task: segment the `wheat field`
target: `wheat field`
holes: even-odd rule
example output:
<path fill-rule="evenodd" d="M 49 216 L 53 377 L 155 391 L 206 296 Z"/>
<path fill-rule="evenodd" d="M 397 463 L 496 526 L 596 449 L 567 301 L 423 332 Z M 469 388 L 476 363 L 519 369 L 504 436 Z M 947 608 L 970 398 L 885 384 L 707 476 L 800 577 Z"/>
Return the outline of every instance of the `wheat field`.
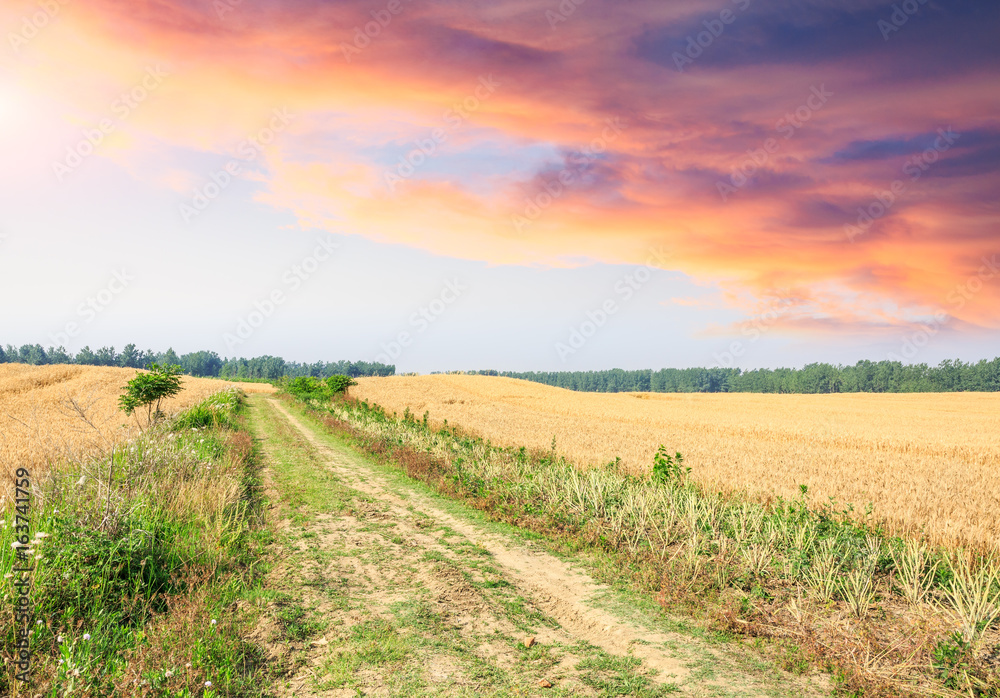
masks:
<path fill-rule="evenodd" d="M 682 452 L 695 480 L 714 489 L 749 493 L 755 497 L 797 497 L 800 483 L 808 486 L 810 503 L 821 504 L 833 497 L 841 508 L 849 502 L 861 511 L 871 502 L 874 520 L 883 520 L 893 532 L 913 534 L 923 530 L 933 543 L 1000 549 L 1000 395 L 987 393 L 790 395 L 736 393 L 732 394 L 581 393 L 508 378 L 458 375 L 362 378 L 350 394 L 401 414 L 407 406 L 419 419 L 428 410 L 432 424 L 445 420 L 503 445 L 549 448 L 554 435 L 558 452 L 582 466 L 604 463 L 618 457 L 635 472 L 648 470 L 658 445 Z"/>
<path fill-rule="evenodd" d="M 119 443 L 137 432 L 136 422 L 118 409 L 117 400 L 124 386 L 136 373 L 136 369 L 66 365 L 35 366 L 20 364 L 0 364 L 0 471 L 5 479 L 0 494 L 9 494 L 12 473 L 19 467 L 27 467 L 35 478 L 41 477 L 51 460 L 83 458 L 105 450 L 111 443 Z M 183 390 L 176 397 L 163 402 L 161 409 L 168 414 L 184 409 L 229 385 L 238 385 L 247 392 L 274 392 L 271 384 L 235 383 L 184 376 L 182 382 Z"/>

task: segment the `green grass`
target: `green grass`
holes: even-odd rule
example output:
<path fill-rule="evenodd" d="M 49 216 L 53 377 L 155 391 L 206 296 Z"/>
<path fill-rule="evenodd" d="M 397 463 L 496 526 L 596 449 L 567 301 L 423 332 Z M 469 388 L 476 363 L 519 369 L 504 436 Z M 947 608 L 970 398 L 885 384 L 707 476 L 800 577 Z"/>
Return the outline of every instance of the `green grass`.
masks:
<path fill-rule="evenodd" d="M 326 623 L 312 615 L 308 610 L 299 605 L 291 605 L 278 612 L 277 618 L 281 625 L 285 637 L 290 640 L 301 641 L 314 636 L 321 632 L 327 627 Z"/>
<path fill-rule="evenodd" d="M 637 658 L 610 655 L 599 651 L 578 663 L 577 668 L 581 670 L 583 682 L 599 691 L 598 695 L 604 697 L 623 696 L 642 696 L 652 698 L 679 692 L 679 687 L 673 682 L 654 687 L 649 678 L 636 672 L 641 664 Z"/>

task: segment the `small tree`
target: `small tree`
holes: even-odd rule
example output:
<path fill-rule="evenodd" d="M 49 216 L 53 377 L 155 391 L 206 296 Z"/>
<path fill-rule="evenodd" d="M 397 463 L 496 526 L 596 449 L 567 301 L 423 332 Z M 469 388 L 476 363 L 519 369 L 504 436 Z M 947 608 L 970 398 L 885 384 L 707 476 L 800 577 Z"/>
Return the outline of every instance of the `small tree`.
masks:
<path fill-rule="evenodd" d="M 119 406 L 126 414 L 131 415 L 144 406 L 147 411 L 147 427 L 161 417 L 160 405 L 162 400 L 178 394 L 182 389 L 180 379 L 181 367 L 177 365 L 167 365 L 161 366 L 155 363 L 149 363 L 147 372 L 140 372 L 124 387 L 125 393 L 119 397 Z M 142 425 L 136 414 L 137 423 L 142 431 Z"/>
<path fill-rule="evenodd" d="M 682 454 L 676 451 L 672 457 L 662 443 L 655 454 L 652 475 L 653 481 L 669 484 L 681 485 L 685 482 L 692 468 L 682 466 L 684 460 Z"/>
<path fill-rule="evenodd" d="M 342 393 L 346 393 L 349 387 L 357 385 L 357 382 L 347 375 L 332 375 L 326 379 L 326 383 L 332 393 L 337 394 Z"/>

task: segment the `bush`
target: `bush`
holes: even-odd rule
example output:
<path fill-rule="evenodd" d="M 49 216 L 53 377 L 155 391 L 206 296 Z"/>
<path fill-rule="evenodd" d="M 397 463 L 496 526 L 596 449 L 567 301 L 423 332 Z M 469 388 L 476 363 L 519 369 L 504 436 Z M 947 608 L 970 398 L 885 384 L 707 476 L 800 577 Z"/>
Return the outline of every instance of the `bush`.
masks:
<path fill-rule="evenodd" d="M 346 393 L 348 388 L 351 386 L 357 385 L 357 382 L 347 375 L 333 375 L 326 379 L 326 383 L 330 390 L 335 394 Z"/>
<path fill-rule="evenodd" d="M 682 467 L 683 461 L 683 455 L 679 452 L 675 452 L 674 456 L 669 455 L 666 447 L 661 444 L 654 458 L 652 477 L 654 481 L 671 484 L 682 484 L 686 479 L 691 469 Z"/>
<path fill-rule="evenodd" d="M 301 400 L 329 400 L 335 395 L 345 393 L 349 387 L 357 384 L 351 377 L 343 375 L 333 375 L 324 381 L 318 378 L 309 376 L 305 377 L 297 377 L 287 382 L 285 390 Z"/>

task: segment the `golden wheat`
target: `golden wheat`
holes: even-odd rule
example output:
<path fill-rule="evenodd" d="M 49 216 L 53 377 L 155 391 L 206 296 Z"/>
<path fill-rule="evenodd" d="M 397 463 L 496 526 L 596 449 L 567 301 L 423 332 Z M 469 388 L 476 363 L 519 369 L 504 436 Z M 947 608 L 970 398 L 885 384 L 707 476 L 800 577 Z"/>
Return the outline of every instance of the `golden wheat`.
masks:
<path fill-rule="evenodd" d="M 27 467 L 35 478 L 42 476 L 48 463 L 60 459 L 83 458 L 105 450 L 110 444 L 119 443 L 135 434 L 137 428 L 135 420 L 124 415 L 116 405 L 124 385 L 137 373 L 135 369 L 67 365 L 35 366 L 20 364 L 0 364 L 0 474 L 4 479 L 0 486 L 0 495 L 9 494 L 12 473 L 19 467 Z M 177 397 L 164 402 L 161 408 L 167 414 L 181 410 L 232 384 L 210 379 L 183 377 L 183 389 Z M 271 392 L 275 389 L 270 384 L 235 383 L 248 392 Z"/>
<path fill-rule="evenodd" d="M 620 459 L 635 471 L 648 469 L 659 443 L 682 453 L 696 480 L 712 489 L 747 492 L 755 496 L 797 497 L 800 483 L 808 486 L 810 501 L 822 504 L 832 497 L 842 506 L 850 502 L 861 511 L 871 502 L 874 516 L 898 533 L 925 531 L 932 542 L 950 545 L 974 544 L 1000 549 L 1000 418 L 1000 395 L 987 393 L 786 395 L 760 394 L 603 394 L 574 392 L 519 380 L 483 376 L 439 375 L 410 377 L 362 378 L 351 394 L 402 414 L 407 406 L 418 418 L 427 410 L 436 425 L 446 420 L 504 445 L 548 448 L 554 435 L 558 452 L 584 466 Z"/>

